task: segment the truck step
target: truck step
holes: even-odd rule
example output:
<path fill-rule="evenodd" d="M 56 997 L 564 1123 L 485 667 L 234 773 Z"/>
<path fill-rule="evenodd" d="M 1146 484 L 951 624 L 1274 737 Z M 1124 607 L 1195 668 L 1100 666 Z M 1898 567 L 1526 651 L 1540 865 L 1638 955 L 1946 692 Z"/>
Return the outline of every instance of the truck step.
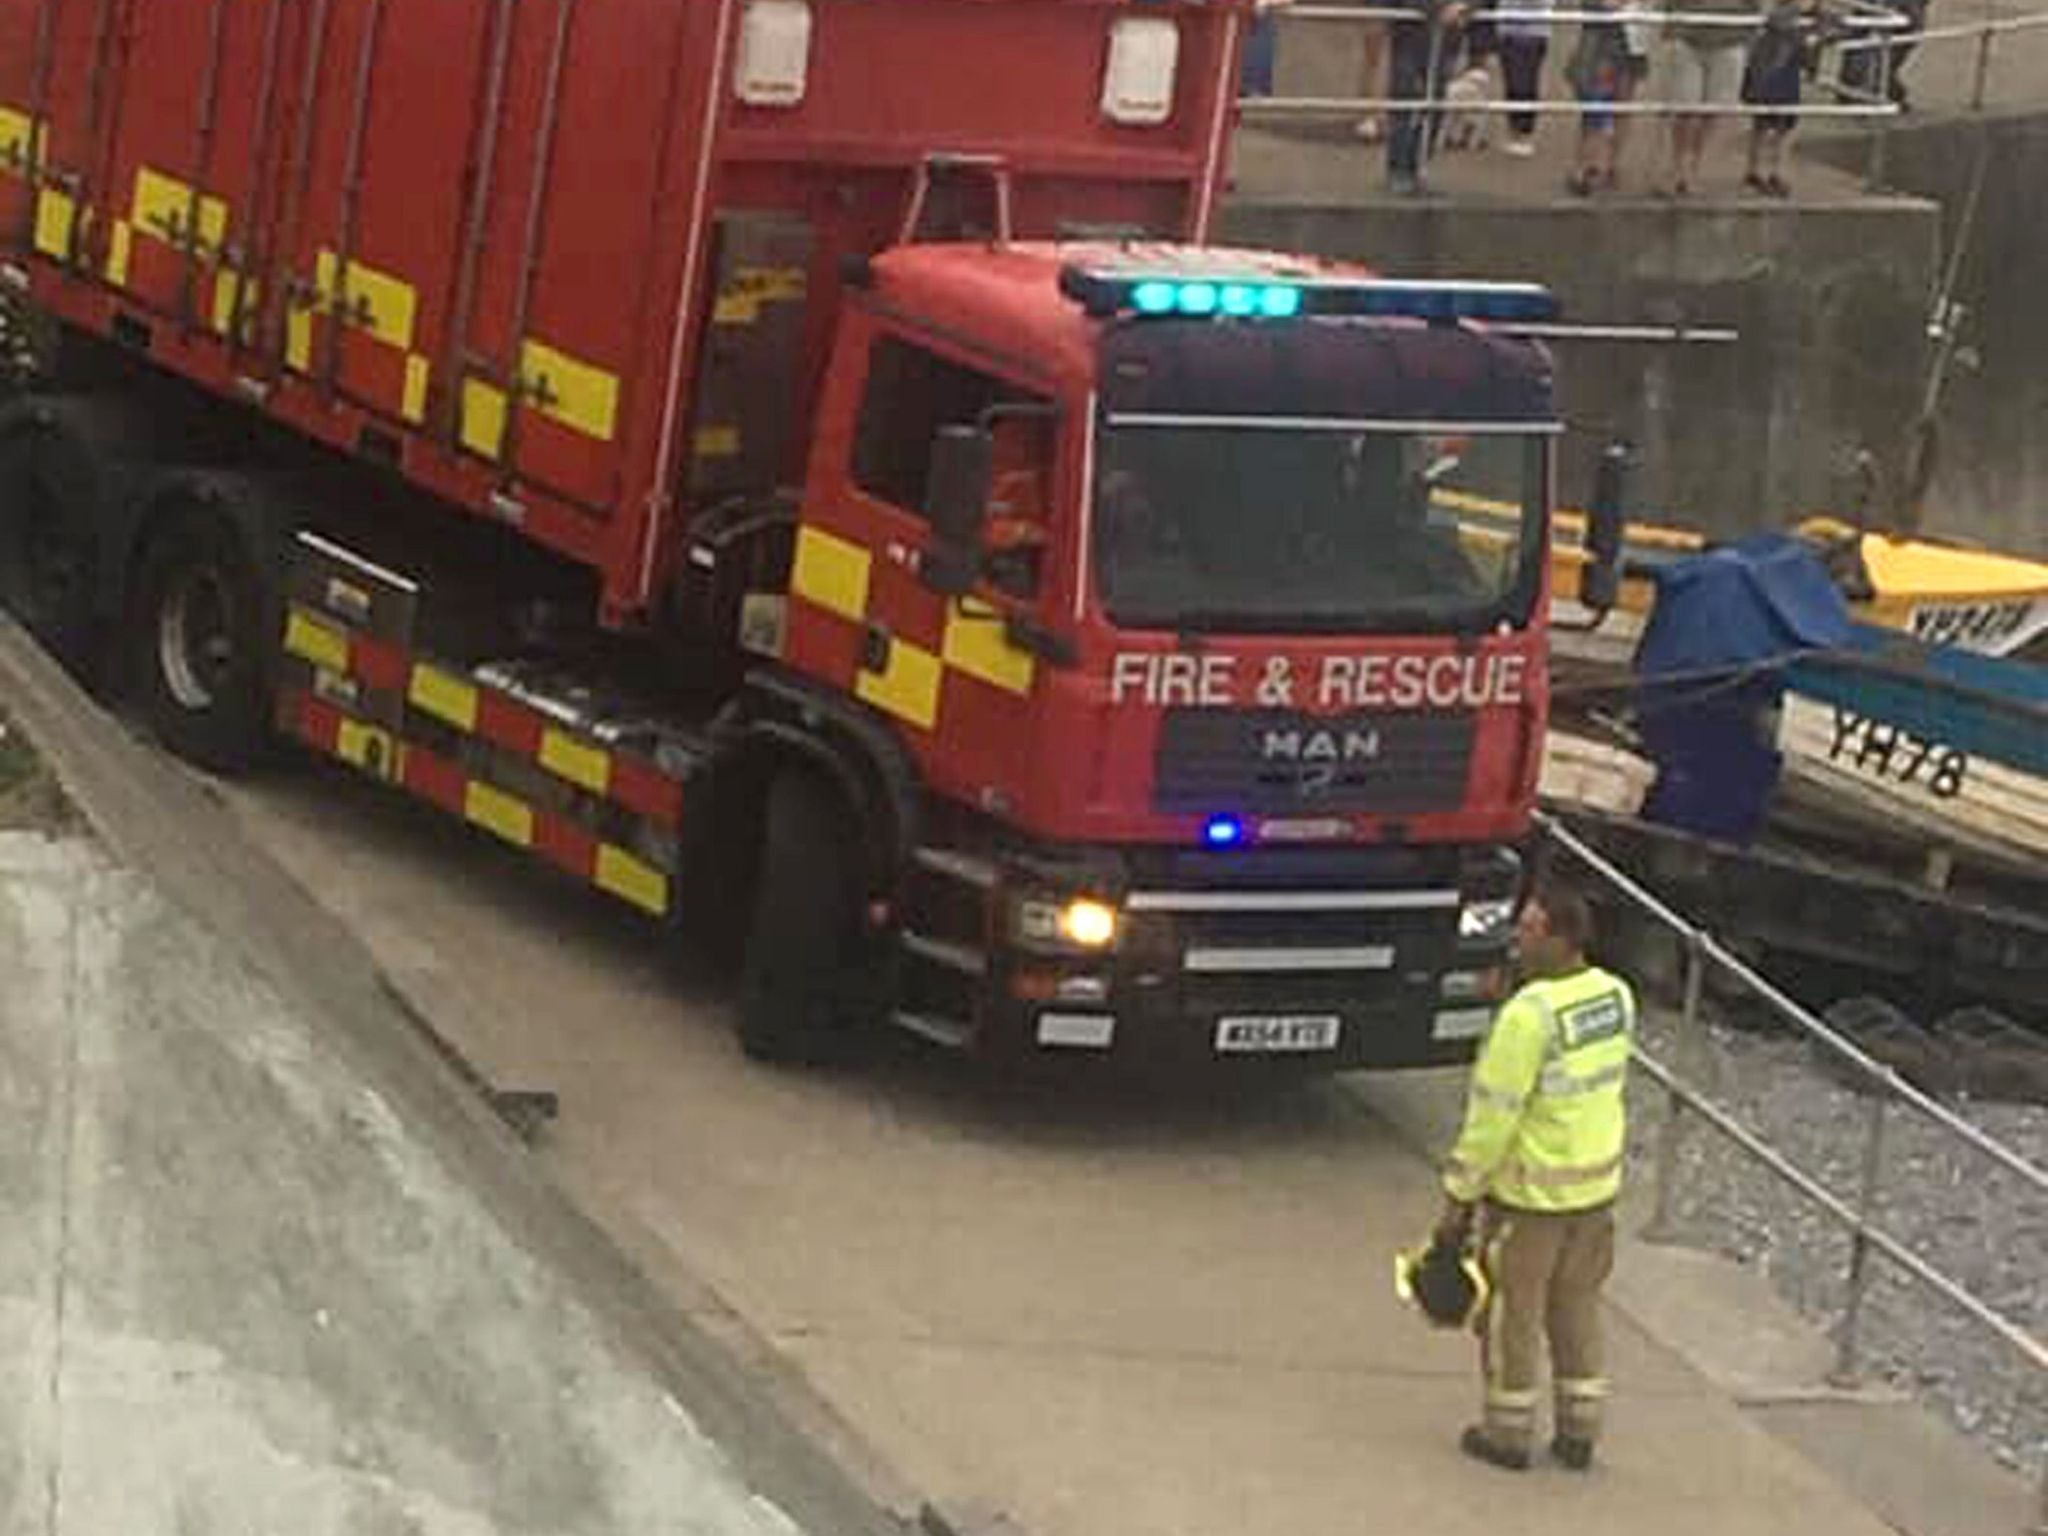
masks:
<path fill-rule="evenodd" d="M 562 668 L 521 661 L 462 666 L 413 649 L 420 585 L 315 535 L 299 536 L 289 578 L 276 723 L 284 733 L 433 804 L 656 917 L 670 912 L 685 784 L 702 757 L 689 734 L 646 710 L 619 706 Z"/>
<path fill-rule="evenodd" d="M 955 973 L 976 977 L 985 975 L 988 968 L 987 958 L 983 953 L 967 946 L 907 931 L 901 935 L 900 941 L 903 948 L 909 955 Z"/>
<path fill-rule="evenodd" d="M 997 867 L 988 860 L 978 856 L 951 849 L 929 847 L 920 847 L 913 852 L 913 862 L 922 869 L 950 880 L 984 890 L 994 888 L 998 879 Z"/>
<path fill-rule="evenodd" d="M 972 1027 L 964 1022 L 920 1013 L 898 1010 L 891 1014 L 891 1020 L 897 1027 L 950 1049 L 961 1049 L 967 1046 L 973 1037 Z"/>

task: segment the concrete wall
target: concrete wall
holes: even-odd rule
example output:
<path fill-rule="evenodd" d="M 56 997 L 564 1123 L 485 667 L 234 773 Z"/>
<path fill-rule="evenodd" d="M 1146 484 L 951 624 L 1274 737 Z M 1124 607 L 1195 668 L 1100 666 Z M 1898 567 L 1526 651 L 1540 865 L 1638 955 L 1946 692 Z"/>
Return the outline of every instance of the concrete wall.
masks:
<path fill-rule="evenodd" d="M 2048 215 L 2041 200 L 2048 189 L 2048 113 L 1994 119 L 1982 129 L 1974 121 L 1912 122 L 1893 131 L 1887 150 L 1890 182 L 1899 188 L 1943 203 L 1946 240 L 1955 239 L 1982 133 L 1990 134 L 1988 173 L 1975 228 L 1968 234 L 1957 297 L 1970 308 L 1961 335 L 1981 360 L 1979 368 L 1952 373 L 1941 415 L 1940 451 L 1928 509 L 1930 527 L 2016 550 L 2048 557 Z M 1830 158 L 1862 155 L 1860 146 L 1843 142 L 1820 151 Z"/>
<path fill-rule="evenodd" d="M 1223 238 L 1364 259 L 1392 275 L 1451 275 L 1538 279 L 1554 286 L 1572 319 L 1732 324 L 1742 332 L 1738 345 L 1682 348 L 1571 342 L 1560 345 L 1561 395 L 1575 433 L 1566 468 L 1565 495 L 1581 498 L 1594 454 L 1609 436 L 1625 435 L 1643 450 L 1633 501 L 1640 516 L 1681 520 L 1719 534 L 1735 534 L 1852 502 L 1858 449 L 1895 460 L 1919 400 L 1927 297 L 1936 279 L 1939 237 L 1936 209 L 1913 199 L 1852 200 L 1808 207 L 1690 205 L 1681 210 L 1650 203 L 1504 205 L 1253 196 L 1237 199 L 1224 217 Z"/>

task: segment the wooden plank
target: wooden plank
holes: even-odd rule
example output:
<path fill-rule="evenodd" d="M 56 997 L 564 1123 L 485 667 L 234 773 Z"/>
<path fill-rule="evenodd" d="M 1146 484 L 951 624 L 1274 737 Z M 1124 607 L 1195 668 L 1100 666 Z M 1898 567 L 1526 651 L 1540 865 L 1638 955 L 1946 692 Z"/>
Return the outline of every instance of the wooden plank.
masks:
<path fill-rule="evenodd" d="M 1608 815 L 1637 815 L 1656 774 L 1655 766 L 1633 753 L 1592 739 L 1554 730 L 1548 734 L 1539 788 L 1540 797 L 1551 803 L 1600 811 Z"/>

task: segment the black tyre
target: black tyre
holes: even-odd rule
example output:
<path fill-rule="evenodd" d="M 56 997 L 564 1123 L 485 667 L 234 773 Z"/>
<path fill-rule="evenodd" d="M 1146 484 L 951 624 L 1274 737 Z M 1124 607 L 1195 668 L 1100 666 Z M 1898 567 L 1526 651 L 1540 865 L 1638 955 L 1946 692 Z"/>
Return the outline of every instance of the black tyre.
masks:
<path fill-rule="evenodd" d="M 816 1063 L 838 1055 L 846 1048 L 858 1010 L 852 982 L 858 938 L 858 882 L 844 808 L 819 779 L 801 772 L 785 772 L 772 784 L 767 799 L 751 922 L 743 961 L 738 1033 L 744 1051 L 756 1060 L 785 1063 Z"/>
<path fill-rule="evenodd" d="M 147 543 L 134 591 L 128 628 L 130 671 L 137 704 L 152 730 L 172 751 L 217 773 L 241 773 L 259 761 L 270 741 L 271 654 L 277 640 L 269 590 L 235 521 L 216 508 L 197 505 L 177 509 Z"/>
<path fill-rule="evenodd" d="M 104 652 L 105 629 L 98 621 L 104 468 L 61 404 L 34 401 L 9 411 L 0 421 L 0 601 L 67 669 L 95 681 Z"/>

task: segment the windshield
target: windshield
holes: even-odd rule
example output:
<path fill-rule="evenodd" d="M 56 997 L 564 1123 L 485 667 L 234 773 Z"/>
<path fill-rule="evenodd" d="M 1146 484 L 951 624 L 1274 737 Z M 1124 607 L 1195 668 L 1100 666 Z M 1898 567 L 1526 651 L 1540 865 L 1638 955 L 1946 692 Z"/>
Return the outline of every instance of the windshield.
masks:
<path fill-rule="evenodd" d="M 1111 620 L 1127 627 L 1256 631 L 1460 629 L 1526 623 L 1535 598 L 1543 528 L 1545 437 L 1518 430 L 1291 419 L 1112 416 L 1099 435 L 1094 536 L 1097 580 Z"/>

